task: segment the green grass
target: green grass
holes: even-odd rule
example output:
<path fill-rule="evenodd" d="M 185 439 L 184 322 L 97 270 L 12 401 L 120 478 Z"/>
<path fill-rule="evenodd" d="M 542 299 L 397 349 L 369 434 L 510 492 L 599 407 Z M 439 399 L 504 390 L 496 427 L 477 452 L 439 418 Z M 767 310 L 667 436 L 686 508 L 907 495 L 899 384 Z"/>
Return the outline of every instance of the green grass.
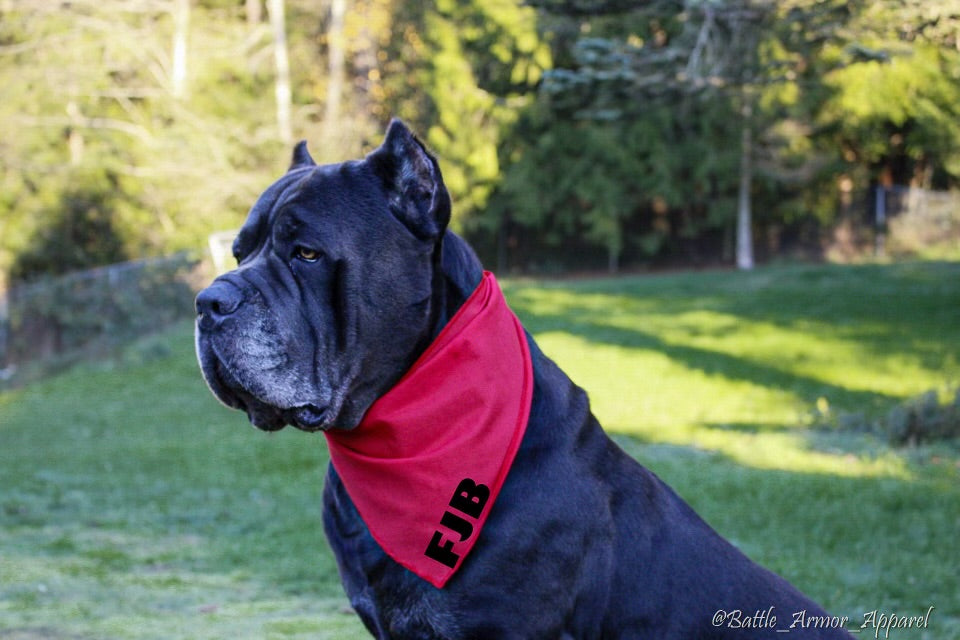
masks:
<path fill-rule="evenodd" d="M 889 266 L 764 268 L 750 274 L 714 272 L 578 281 L 508 283 L 507 298 L 547 352 L 591 393 L 595 413 L 626 449 L 677 489 L 712 525 L 757 560 L 777 571 L 834 611 L 858 620 L 869 610 L 916 616 L 935 606 L 929 630 L 891 631 L 891 638 L 960 639 L 960 449 L 951 443 L 899 450 L 869 436 L 809 431 L 814 407 L 879 415 L 911 395 L 960 385 L 960 263 L 913 263 Z M 242 415 L 219 406 L 203 385 L 193 358 L 191 328 L 185 325 L 136 345 L 115 361 L 78 367 L 24 389 L 0 394 L 0 638 L 364 638 L 344 599 L 320 523 L 322 475 L 327 458 L 322 438 L 290 430 L 267 436 L 251 429 Z"/>

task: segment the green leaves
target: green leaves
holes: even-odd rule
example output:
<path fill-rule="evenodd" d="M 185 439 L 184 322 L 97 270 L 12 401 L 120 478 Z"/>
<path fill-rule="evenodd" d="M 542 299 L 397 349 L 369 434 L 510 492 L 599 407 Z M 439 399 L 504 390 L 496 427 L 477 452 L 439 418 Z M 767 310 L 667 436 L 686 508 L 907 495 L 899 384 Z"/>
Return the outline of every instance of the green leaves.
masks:
<path fill-rule="evenodd" d="M 322 121 L 332 91 L 330 18 L 321 3 L 286 0 L 295 139 L 307 138 L 321 163 L 361 156 L 393 115 L 406 119 L 438 156 L 454 201 L 454 228 L 471 234 L 479 246 L 551 249 L 598 250 L 610 264 L 658 257 L 729 259 L 742 123 L 751 127 L 752 195 L 756 227 L 774 238 L 790 232 L 816 250 L 822 234 L 876 182 L 952 189 L 960 183 L 960 0 L 849 2 L 834 0 L 534 0 L 402 2 L 398 0 L 350 0 L 341 35 L 345 81 L 336 125 Z M 283 170 L 290 149 L 276 140 L 273 43 L 263 15 L 246 15 L 258 3 L 206 0 L 191 2 L 182 93 L 174 89 L 174 6 L 105 0 L 60 6 L 13 2 L 0 21 L 0 250 L 0 271 L 16 266 L 18 276 L 49 268 L 36 261 L 53 241 L 64 256 L 64 225 L 111 241 L 64 263 L 76 268 L 115 259 L 203 247 L 209 232 L 237 227 L 259 190 Z"/>
<path fill-rule="evenodd" d="M 580 173 L 577 179 L 596 182 L 593 186 L 579 185 L 577 199 L 590 203 L 580 214 L 592 240 L 624 232 L 622 246 L 641 245 L 641 255 L 675 252 L 682 238 L 707 238 L 711 229 L 730 229 L 737 183 L 735 148 L 740 148 L 754 170 L 744 177 L 757 219 L 753 226 L 767 229 L 773 238 L 785 230 L 807 238 L 808 248 L 817 249 L 810 240 L 845 216 L 849 224 L 852 203 L 878 182 L 940 188 L 957 187 L 960 167 L 960 51 L 956 46 L 960 25 L 960 2 L 877 2 L 854 4 L 832 0 L 758 0 L 618 2 L 614 0 L 535 0 L 558 24 L 555 57 L 561 66 L 544 74 L 539 103 L 560 123 L 580 121 L 583 137 L 597 137 L 597 148 L 603 147 L 604 131 L 617 130 L 616 141 L 594 157 L 592 165 L 607 171 Z M 563 162 L 563 149 L 535 154 L 552 178 L 543 180 L 551 204 L 565 191 L 552 164 Z M 503 191 L 517 208 L 534 205 L 535 197 L 520 198 L 507 177 Z M 626 226 L 616 231 L 609 227 L 611 200 Z M 661 225 L 651 203 L 665 203 L 671 224 Z M 620 170 L 633 164 L 622 157 L 650 157 L 649 167 Z M 630 173 L 632 190 L 607 184 L 607 177 L 621 180 Z M 741 123 L 750 129 L 752 144 L 742 149 Z M 711 255 L 730 256 L 714 238 Z M 538 188 L 517 165 L 506 171 L 520 171 L 530 189 Z M 548 221 L 561 214 L 540 209 L 541 220 Z M 515 220 L 534 220 L 536 213 L 514 213 Z M 545 136 L 534 147 L 549 144 Z"/>

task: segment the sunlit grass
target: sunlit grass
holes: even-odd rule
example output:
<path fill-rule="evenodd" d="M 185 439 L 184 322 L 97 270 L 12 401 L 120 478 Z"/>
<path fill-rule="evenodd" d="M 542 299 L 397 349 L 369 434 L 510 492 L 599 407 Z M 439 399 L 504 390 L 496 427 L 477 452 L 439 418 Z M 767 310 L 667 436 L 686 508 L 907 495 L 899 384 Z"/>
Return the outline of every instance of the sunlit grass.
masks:
<path fill-rule="evenodd" d="M 625 449 L 672 485 L 709 523 L 755 559 L 782 574 L 833 611 L 857 617 L 876 607 L 907 616 L 937 606 L 930 629 L 909 638 L 960 639 L 960 596 L 955 579 L 960 548 L 960 457 L 954 444 L 899 450 L 872 436 L 814 432 L 808 429 L 812 408 L 880 414 L 904 398 L 931 388 L 945 388 L 960 380 L 960 264 L 932 264 L 762 269 L 753 274 L 709 273 L 541 283 L 509 282 L 507 298 L 548 353 L 591 393 L 594 412 Z M 198 374 L 189 325 L 135 345 L 117 360 L 85 365 L 22 390 L 0 393 L 0 636 L 15 629 L 25 637 L 148 639 L 360 638 L 365 632 L 347 607 L 320 522 L 322 476 L 327 457 L 322 438 L 288 430 L 269 436 L 252 430 L 242 415 L 217 405 Z"/>
<path fill-rule="evenodd" d="M 591 395 L 594 412 L 608 430 L 638 436 L 648 441 L 685 444 L 723 452 L 739 463 L 762 468 L 854 475 L 908 475 L 905 465 L 895 456 L 852 456 L 845 451 L 819 452 L 805 437 L 786 433 L 809 425 L 815 408 L 878 415 L 904 399 L 931 389 L 944 391 L 960 383 L 960 312 L 960 268 L 950 263 L 877 267 L 797 267 L 764 269 L 756 273 L 708 273 L 697 277 L 669 275 L 562 283 L 514 284 L 509 299 L 543 347 Z"/>
<path fill-rule="evenodd" d="M 906 474 L 899 458 L 888 456 L 877 458 L 851 457 L 844 452 L 828 453 L 812 450 L 804 438 L 784 431 L 794 431 L 808 424 L 813 405 L 793 391 L 725 377 L 720 373 L 691 369 L 657 352 L 606 345 L 597 346 L 584 339 L 550 331 L 537 338 L 547 354 L 554 354 L 562 367 L 590 392 L 593 411 L 608 431 L 638 436 L 648 441 L 690 445 L 723 452 L 740 463 L 761 468 L 858 475 Z"/>

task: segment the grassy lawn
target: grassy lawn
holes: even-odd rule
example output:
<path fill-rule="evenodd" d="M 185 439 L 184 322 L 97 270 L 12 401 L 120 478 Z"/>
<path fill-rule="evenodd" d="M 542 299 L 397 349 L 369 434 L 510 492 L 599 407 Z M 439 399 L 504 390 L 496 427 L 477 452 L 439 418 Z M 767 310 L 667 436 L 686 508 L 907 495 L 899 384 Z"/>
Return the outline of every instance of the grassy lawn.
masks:
<path fill-rule="evenodd" d="M 960 263 L 916 263 L 890 266 L 764 268 L 750 274 L 716 272 L 560 282 L 510 282 L 507 298 L 546 351 L 592 394 L 595 413 L 628 451 L 670 483 L 716 528 L 754 558 L 785 576 L 832 611 L 859 623 L 868 611 L 920 616 L 934 605 L 928 630 L 890 630 L 890 638 L 960 639 L 960 449 L 955 443 L 896 450 L 873 436 L 809 430 L 813 410 L 880 415 L 905 399 L 932 388 L 944 393 L 960 384 Z M 0 398 L 0 638 L 138 639 L 307 638 L 364 638 L 362 628 L 348 609 L 320 524 L 322 473 L 328 456 L 321 437 L 288 430 L 269 436 L 252 430 L 242 415 L 220 407 L 204 387 L 193 358 L 192 328 L 185 325 L 136 345 L 114 361 L 78 367 Z"/>

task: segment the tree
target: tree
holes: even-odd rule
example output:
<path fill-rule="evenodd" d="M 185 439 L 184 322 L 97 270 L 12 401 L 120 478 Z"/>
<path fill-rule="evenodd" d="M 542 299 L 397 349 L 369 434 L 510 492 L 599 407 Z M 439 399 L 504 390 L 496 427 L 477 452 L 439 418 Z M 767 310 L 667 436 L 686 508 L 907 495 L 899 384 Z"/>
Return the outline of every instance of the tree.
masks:
<path fill-rule="evenodd" d="M 177 49 L 186 21 L 174 19 L 173 3 L 80 0 L 67 7 L 51 3 L 15 2 L 5 5 L 0 23 L 0 82 L 6 88 L 0 106 L 0 185 L 0 274 L 11 267 L 19 254 L 38 255 L 40 238 L 48 238 L 46 229 L 79 229 L 87 217 L 93 229 L 111 228 L 110 239 L 119 243 L 118 251 L 84 251 L 90 259 L 85 266 L 119 255 L 137 257 L 202 246 L 208 232 L 238 225 L 260 187 L 282 166 L 287 152 L 277 140 L 270 89 L 274 77 L 269 68 L 259 68 L 259 35 L 249 33 L 242 6 L 212 0 L 189 3 L 191 42 L 203 41 L 204 46 L 191 48 L 178 76 Z M 94 204 L 73 209 L 66 224 L 57 212 L 74 199 Z M 177 95 L 175 77 L 190 78 L 190 90 Z"/>
<path fill-rule="evenodd" d="M 30 253 L 46 229 L 60 224 L 54 213 L 66 197 L 101 192 L 104 183 L 116 194 L 94 207 L 80 207 L 76 217 L 107 218 L 124 255 L 135 257 L 203 246 L 210 231 L 237 227 L 261 187 L 282 169 L 290 149 L 283 141 L 296 131 L 312 142 L 312 151 L 326 162 L 357 156 L 378 138 L 391 115 L 409 119 L 442 159 L 457 205 L 457 226 L 482 207 L 500 173 L 497 152 L 502 132 L 538 79 L 549 52 L 537 34 L 535 12 L 510 0 L 410 3 L 393 0 L 268 0 L 75 0 L 67 4 L 13 0 L 0 4 L 0 82 L 5 87 L 0 116 L 0 270 L 7 271 L 19 254 Z M 343 29 L 339 48 L 333 34 Z"/>
<path fill-rule="evenodd" d="M 263 7 L 262 0 L 245 0 L 245 12 L 248 25 L 254 27 L 260 23 L 262 18 L 262 13 Z"/>
<path fill-rule="evenodd" d="M 328 88 L 326 97 L 323 124 L 324 138 L 325 142 L 333 139 L 335 131 L 340 124 L 340 109 L 345 79 L 345 48 L 344 19 L 346 11 L 346 0 L 331 0 L 329 26 L 327 32 L 328 58 Z"/>
<path fill-rule="evenodd" d="M 189 25 L 190 7 L 190 0 L 174 0 L 172 10 L 173 14 L 174 28 L 171 81 L 173 95 L 177 98 L 182 98 L 186 92 L 187 74 L 187 46 Z"/>
<path fill-rule="evenodd" d="M 599 119 L 567 117 L 552 103 L 542 100 L 524 110 L 505 135 L 501 153 L 505 176 L 494 192 L 482 220 L 486 224 L 472 236 L 481 250 L 496 251 L 498 268 L 553 269 L 559 266 L 594 269 L 604 263 L 609 271 L 617 271 L 625 262 L 650 262 L 670 254 L 682 254 L 689 263 L 715 261 L 724 248 L 721 233 L 726 211 L 732 208 L 737 193 L 727 193 L 723 185 L 736 183 L 736 147 L 725 143 L 734 133 L 730 105 L 691 101 L 678 105 L 651 103 L 638 117 Z M 714 250 L 701 242 L 702 237 L 720 241 Z"/>
<path fill-rule="evenodd" d="M 960 68 L 960 0 L 931 3 L 909 0 L 901 2 L 883 1 L 868 4 L 848 22 L 847 28 L 856 40 L 856 59 L 850 64 L 839 66 L 824 75 L 824 83 L 831 91 L 816 113 L 826 134 L 822 143 L 842 152 L 846 171 L 858 165 L 868 171 L 857 178 L 888 186 L 897 183 L 929 188 L 935 184 L 941 188 L 956 184 L 960 176 L 960 86 L 956 81 Z"/>
<path fill-rule="evenodd" d="M 268 0 L 268 10 L 273 36 L 274 57 L 276 70 L 275 91 L 277 127 L 280 141 L 287 145 L 291 144 L 293 139 L 291 116 L 291 108 L 292 96 L 284 4 L 284 0 Z"/>
<path fill-rule="evenodd" d="M 78 186 L 67 189 L 44 215 L 50 222 L 34 231 L 35 236 L 26 250 L 18 254 L 10 270 L 13 281 L 29 280 L 46 274 L 59 274 L 125 260 L 128 256 L 115 228 L 113 211 L 123 204 L 116 201 L 118 194 L 110 188 L 109 175 L 97 176 L 76 176 Z"/>
<path fill-rule="evenodd" d="M 756 129 L 769 121 L 757 106 L 767 88 L 778 83 L 795 81 L 802 67 L 831 34 L 830 26 L 841 8 L 839 3 L 805 0 L 778 2 L 771 0 L 664 0 L 649 2 L 629 2 L 625 0 L 534 0 L 533 4 L 552 11 L 575 15 L 610 13 L 636 9 L 653 28 L 649 38 L 623 41 L 609 38 L 590 38 L 579 41 L 574 49 L 575 69 L 559 69 L 546 75 L 545 91 L 559 101 L 579 100 L 578 111 L 584 117 L 607 119 L 636 114 L 636 108 L 653 100 L 677 102 L 694 98 L 707 99 L 722 97 L 737 103 L 740 116 L 740 168 L 736 222 L 736 265 L 745 270 L 754 265 L 751 196 L 754 177 Z"/>
<path fill-rule="evenodd" d="M 483 210 L 502 172 L 498 152 L 504 134 L 521 107 L 533 100 L 534 87 L 550 63 L 549 50 L 537 30 L 536 12 L 511 0 L 480 0 L 413 3 L 390 0 L 389 17 L 371 75 L 377 79 L 366 84 L 369 94 L 377 96 L 370 108 L 384 122 L 392 115 L 408 120 L 440 158 L 446 183 L 455 202 L 453 226 L 459 229 Z"/>

